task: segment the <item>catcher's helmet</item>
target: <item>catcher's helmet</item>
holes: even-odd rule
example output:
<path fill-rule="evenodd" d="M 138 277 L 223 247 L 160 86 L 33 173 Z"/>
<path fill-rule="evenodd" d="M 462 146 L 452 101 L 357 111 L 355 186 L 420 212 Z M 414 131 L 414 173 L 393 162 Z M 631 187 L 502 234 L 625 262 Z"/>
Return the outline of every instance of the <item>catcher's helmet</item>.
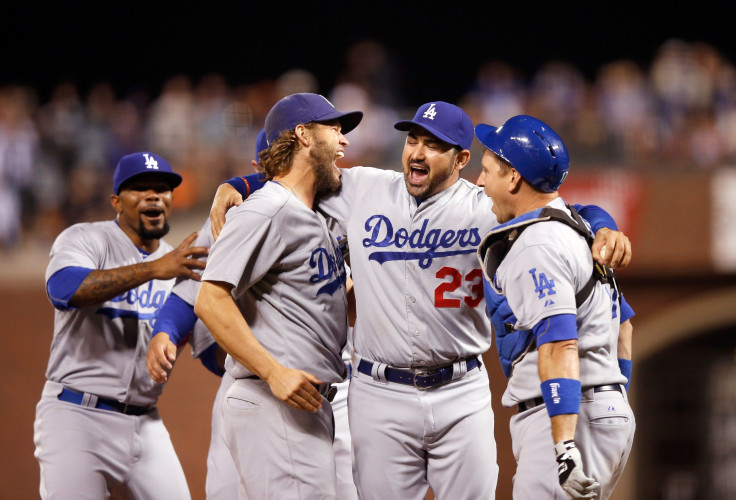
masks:
<path fill-rule="evenodd" d="M 528 115 L 519 115 L 508 119 L 501 127 L 495 127 L 481 123 L 475 127 L 475 134 L 481 144 L 513 166 L 520 173 L 522 177 L 538 189 L 545 192 L 553 192 L 558 189 L 568 174 L 569 166 L 569 156 L 566 148 L 560 137 L 544 122 Z"/>

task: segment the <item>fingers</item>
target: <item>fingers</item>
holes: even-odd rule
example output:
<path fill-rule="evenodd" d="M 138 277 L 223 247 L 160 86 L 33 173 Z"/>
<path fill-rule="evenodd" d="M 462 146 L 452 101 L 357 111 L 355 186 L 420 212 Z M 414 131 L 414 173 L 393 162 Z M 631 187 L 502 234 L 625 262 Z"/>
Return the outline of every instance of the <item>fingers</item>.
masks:
<path fill-rule="evenodd" d="M 302 409 L 314 413 L 318 412 L 322 406 L 322 397 L 314 386 L 308 383 L 295 393 L 290 400 L 297 404 L 299 409 Z"/>
<path fill-rule="evenodd" d="M 186 258 L 185 265 L 193 269 L 204 269 L 206 264 L 206 263 L 196 258 Z M 193 255 L 193 257 L 201 256 L 205 256 L 209 253 L 209 249 L 202 247 L 195 247 L 198 248 L 202 248 L 201 255 Z M 186 253 L 191 253 L 191 250 Z M 199 253 L 201 252 L 196 252 Z"/>
<path fill-rule="evenodd" d="M 185 256 L 193 258 L 195 260 L 201 257 L 206 257 L 209 253 L 209 247 L 189 247 L 184 253 Z M 204 267 L 204 264 L 201 265 Z"/>
<path fill-rule="evenodd" d="M 183 249 L 187 248 L 195 241 L 198 236 L 199 232 L 194 232 L 187 236 L 179 246 L 178 249 Z"/>

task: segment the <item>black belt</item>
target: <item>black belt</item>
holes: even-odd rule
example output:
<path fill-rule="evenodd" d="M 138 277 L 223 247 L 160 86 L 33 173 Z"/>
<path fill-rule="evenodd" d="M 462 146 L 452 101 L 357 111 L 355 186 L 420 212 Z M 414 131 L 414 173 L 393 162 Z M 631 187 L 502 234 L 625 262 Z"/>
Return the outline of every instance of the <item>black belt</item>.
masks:
<path fill-rule="evenodd" d="M 412 385 L 420 389 L 425 389 L 435 387 L 443 384 L 452 380 L 454 372 L 453 364 L 441 368 L 432 370 L 420 370 L 412 371 L 394 368 L 387 366 L 385 370 L 385 379 L 390 382 L 398 383 L 406 385 Z M 371 376 L 374 363 L 361 358 L 358 367 L 358 372 Z M 478 356 L 473 356 L 465 358 L 467 371 L 480 367 L 482 364 Z"/>
<path fill-rule="evenodd" d="M 519 414 L 520 413 L 543 404 L 545 403 L 542 397 L 536 397 L 536 398 L 521 402 L 517 406 Z M 623 394 L 620 384 L 610 384 L 606 385 L 601 385 L 593 387 L 594 393 L 604 392 L 611 391 L 615 391 L 619 392 Z"/>
<path fill-rule="evenodd" d="M 312 384 L 318 391 L 327 401 L 332 402 L 338 391 L 337 387 L 329 383 L 325 383 L 320 385 L 316 384 Z M 248 379 L 257 380 L 261 380 L 261 377 L 255 375 L 251 375 L 244 378 Z"/>
<path fill-rule="evenodd" d="M 117 412 L 129 415 L 139 416 L 147 413 L 155 409 L 155 405 L 142 407 L 130 404 L 122 403 L 118 401 L 98 397 L 94 408 Z M 81 393 L 64 387 L 62 391 L 57 398 L 62 401 L 73 403 L 78 405 L 82 405 L 83 399 L 86 393 Z"/>

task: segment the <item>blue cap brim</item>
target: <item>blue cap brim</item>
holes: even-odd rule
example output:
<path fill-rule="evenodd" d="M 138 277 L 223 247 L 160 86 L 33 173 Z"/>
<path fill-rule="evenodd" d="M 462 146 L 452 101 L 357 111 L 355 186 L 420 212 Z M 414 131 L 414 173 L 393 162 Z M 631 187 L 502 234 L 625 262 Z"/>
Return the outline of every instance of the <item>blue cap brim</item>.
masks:
<path fill-rule="evenodd" d="M 504 156 L 502 148 L 502 145 L 497 133 L 498 127 L 485 124 L 479 124 L 474 128 L 475 135 L 479 142 L 486 148 L 508 161 Z"/>
<path fill-rule="evenodd" d="M 167 183 L 170 187 L 172 191 L 181 184 L 183 179 L 181 175 L 173 172 L 164 172 L 166 171 L 158 172 L 153 171 L 151 172 L 142 172 L 129 177 L 122 181 L 114 194 L 118 195 L 121 189 L 125 184 L 142 176 L 149 176 L 152 178 L 160 179 Z"/>
<path fill-rule="evenodd" d="M 419 123 L 411 120 L 405 120 L 394 123 L 394 128 L 401 131 L 408 131 L 415 125 L 425 130 L 436 137 L 445 142 L 451 145 L 460 147 L 464 149 L 462 145 L 455 140 L 451 138 L 439 131 L 423 123 Z"/>
<path fill-rule="evenodd" d="M 363 112 L 359 111 L 352 111 L 343 113 L 336 110 L 312 121 L 317 122 L 325 122 L 334 120 L 338 120 L 341 125 L 341 133 L 346 134 L 355 129 L 363 119 Z"/>

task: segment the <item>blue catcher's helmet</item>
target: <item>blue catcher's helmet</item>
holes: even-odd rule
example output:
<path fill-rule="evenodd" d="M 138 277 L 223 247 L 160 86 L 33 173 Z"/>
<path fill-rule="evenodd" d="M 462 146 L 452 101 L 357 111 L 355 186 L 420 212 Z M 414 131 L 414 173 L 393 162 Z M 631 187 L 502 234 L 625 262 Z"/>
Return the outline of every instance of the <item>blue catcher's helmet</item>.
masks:
<path fill-rule="evenodd" d="M 558 189 L 568 174 L 569 166 L 569 156 L 566 148 L 560 137 L 544 122 L 528 115 L 519 115 L 508 119 L 501 127 L 495 127 L 481 123 L 475 127 L 475 134 L 481 144 L 513 166 L 525 180 L 543 192 L 553 192 Z"/>

